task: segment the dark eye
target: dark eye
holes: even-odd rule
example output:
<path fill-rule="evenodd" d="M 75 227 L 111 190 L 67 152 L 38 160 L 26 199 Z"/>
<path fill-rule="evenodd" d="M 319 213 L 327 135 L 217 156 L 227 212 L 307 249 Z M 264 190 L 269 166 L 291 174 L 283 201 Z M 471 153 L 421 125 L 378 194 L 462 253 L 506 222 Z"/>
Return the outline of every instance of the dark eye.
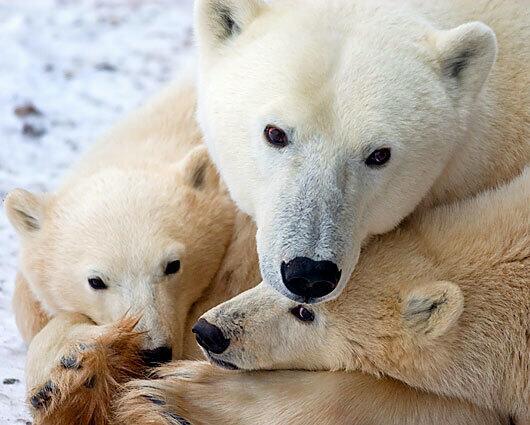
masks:
<path fill-rule="evenodd" d="M 292 313 L 295 317 L 304 322 L 313 322 L 315 317 L 313 312 L 309 309 L 301 305 L 299 305 L 291 309 L 291 315 Z"/>
<path fill-rule="evenodd" d="M 104 281 L 100 278 L 98 277 L 88 278 L 88 282 L 91 288 L 92 288 L 95 290 L 103 290 L 108 288 Z"/>
<path fill-rule="evenodd" d="M 264 135 L 267 141 L 272 145 L 279 148 L 282 148 L 288 145 L 289 141 L 288 137 L 284 130 L 274 126 L 268 125 L 264 131 Z"/>
<path fill-rule="evenodd" d="M 370 155 L 365 161 L 366 165 L 370 167 L 379 167 L 385 164 L 390 160 L 391 156 L 391 152 L 390 148 L 383 148 L 374 151 Z"/>
<path fill-rule="evenodd" d="M 171 275 L 177 273 L 180 269 L 180 262 L 179 260 L 175 260 L 168 263 L 165 269 L 164 273 L 167 275 Z"/>

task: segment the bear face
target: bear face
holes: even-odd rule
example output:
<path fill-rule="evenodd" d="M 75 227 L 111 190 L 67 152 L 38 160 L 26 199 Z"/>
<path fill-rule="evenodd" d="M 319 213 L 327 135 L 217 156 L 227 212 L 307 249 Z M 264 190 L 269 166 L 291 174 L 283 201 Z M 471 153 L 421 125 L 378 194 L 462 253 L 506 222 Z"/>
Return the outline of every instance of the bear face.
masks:
<path fill-rule="evenodd" d="M 399 230 L 373 239 L 365 247 L 351 281 L 339 299 L 315 305 L 299 304 L 280 295 L 268 284 L 264 283 L 207 312 L 196 325 L 197 340 L 212 363 L 225 367 L 251 370 L 260 369 L 359 370 L 379 376 L 390 376 L 427 391 L 460 398 L 516 416 L 527 414 L 530 385 L 528 378 L 528 337 L 530 311 L 530 175 L 529 170 L 507 186 L 466 202 L 437 209 L 423 215 L 418 214 Z"/>
<path fill-rule="evenodd" d="M 146 333 L 144 349 L 172 348 L 174 357 L 180 355 L 186 317 L 194 301 L 198 299 L 217 271 L 231 235 L 234 209 L 226 194 L 219 187 L 219 180 L 204 148 L 199 146 L 178 164 L 141 169 L 107 168 L 49 195 L 37 195 L 21 190 L 13 191 L 6 200 L 6 212 L 21 237 L 21 272 L 27 280 L 36 298 L 50 315 L 62 311 L 82 313 L 98 324 L 112 323 L 127 315 L 140 318 L 136 329 Z"/>
<path fill-rule="evenodd" d="M 457 321 L 463 309 L 463 297 L 459 287 L 450 282 L 429 282 L 429 275 L 435 273 L 431 263 L 417 258 L 400 256 L 401 262 L 391 259 L 392 255 L 398 253 L 389 242 L 386 248 L 392 248 L 390 253 L 385 249 L 373 250 L 369 247 L 362 255 L 371 255 L 370 264 L 386 264 L 368 271 L 367 262 L 362 258 L 359 264 L 359 272 L 354 272 L 352 289 L 347 288 L 340 299 L 316 305 L 299 304 L 280 295 L 266 283 L 262 283 L 205 314 L 202 319 L 219 327 L 229 342 L 228 348 L 220 354 L 203 349 L 208 358 L 214 363 L 221 364 L 226 363 L 242 369 L 251 369 L 363 370 L 375 374 L 388 373 L 375 359 L 383 361 L 406 354 L 406 349 L 412 349 L 405 341 L 410 341 L 412 345 L 426 335 L 420 346 L 428 339 L 435 340 L 435 336 L 444 335 Z M 403 361 L 399 367 L 406 367 Z"/>
<path fill-rule="evenodd" d="M 394 359 L 407 355 L 408 351 L 419 350 L 432 343 L 439 336 L 445 335 L 457 322 L 463 310 L 463 296 L 458 286 L 450 282 L 430 282 L 422 285 L 414 283 L 405 289 L 394 288 L 381 299 L 369 300 L 359 297 L 359 306 L 334 302 L 314 306 L 301 304 L 280 296 L 268 285 L 263 283 L 205 314 L 202 319 L 218 327 L 229 343 L 225 351 L 218 353 L 203 346 L 203 351 L 211 362 L 222 367 L 250 370 L 288 369 L 321 370 L 361 370 L 378 375 L 389 372 L 381 365 L 388 361 L 396 368 L 407 368 L 407 362 L 400 363 Z"/>
<path fill-rule="evenodd" d="M 343 289 L 357 262 L 363 240 L 369 235 L 383 233 L 392 229 L 420 203 L 450 160 L 468 123 L 468 115 L 496 58 L 496 38 L 491 28 L 477 22 L 442 31 L 434 28 L 423 19 L 393 3 L 392 15 L 379 2 L 330 2 L 201 0 L 195 2 L 200 64 L 199 105 L 198 114 L 208 147 L 238 206 L 255 218 L 258 227 L 257 240 L 262 277 L 276 289 L 297 302 L 313 303 L 336 298 Z M 291 278 L 287 270 L 294 259 L 308 259 L 300 269 L 303 279 Z M 314 270 L 325 266 L 322 261 L 335 265 L 322 275 Z"/>

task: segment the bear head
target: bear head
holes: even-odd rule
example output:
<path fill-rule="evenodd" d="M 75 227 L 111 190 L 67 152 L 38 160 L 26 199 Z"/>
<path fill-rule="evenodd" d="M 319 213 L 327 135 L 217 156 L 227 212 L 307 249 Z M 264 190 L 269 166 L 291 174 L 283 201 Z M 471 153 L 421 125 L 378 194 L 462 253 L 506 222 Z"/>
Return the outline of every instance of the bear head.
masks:
<path fill-rule="evenodd" d="M 413 211 L 427 194 L 450 161 L 468 127 L 470 114 L 496 59 L 497 46 L 494 32 L 482 22 L 472 22 L 450 29 L 435 28 L 425 19 L 399 2 L 388 3 L 376 1 L 331 1 L 197 0 L 195 14 L 199 56 L 198 115 L 208 148 L 236 203 L 256 220 L 258 252 L 263 279 L 284 295 L 298 302 L 315 303 L 338 297 L 357 263 L 362 243 L 368 235 L 386 233 Z"/>
<path fill-rule="evenodd" d="M 186 317 L 192 305 L 201 295 L 217 271 L 231 236 L 234 209 L 203 146 L 197 147 L 177 164 L 168 166 L 155 164 L 149 169 L 104 169 L 86 178 L 79 179 L 52 194 L 36 194 L 23 190 L 13 190 L 5 200 L 6 213 L 21 239 L 20 270 L 45 311 L 51 315 L 60 311 L 83 313 L 99 325 L 114 322 L 127 315 L 140 318 L 136 330 L 145 333 L 145 350 L 161 350 L 167 357 L 172 350 L 174 358 L 180 354 Z"/>

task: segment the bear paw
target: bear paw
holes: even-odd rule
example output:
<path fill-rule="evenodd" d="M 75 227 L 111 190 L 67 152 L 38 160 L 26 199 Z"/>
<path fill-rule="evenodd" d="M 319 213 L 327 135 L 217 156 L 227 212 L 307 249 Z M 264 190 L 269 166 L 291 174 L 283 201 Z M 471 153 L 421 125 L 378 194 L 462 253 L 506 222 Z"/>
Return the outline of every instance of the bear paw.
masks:
<path fill-rule="evenodd" d="M 157 425 L 191 425 L 191 422 L 184 418 L 185 413 L 175 405 L 173 398 L 173 394 L 176 388 L 169 390 L 168 385 L 175 384 L 162 379 L 153 379 L 151 380 L 135 380 L 128 383 L 122 396 L 116 404 L 116 424 L 124 425 L 134 423 Z"/>
<path fill-rule="evenodd" d="M 108 425 L 112 401 L 124 383 L 130 379 L 139 378 L 145 369 L 140 358 L 141 335 L 133 331 L 136 321 L 128 319 L 117 324 L 109 326 L 103 333 L 87 342 L 79 342 L 67 348 L 52 368 L 48 381 L 41 386 L 30 392 L 29 401 L 35 421 L 35 425 L 68 424 L 85 425 Z"/>
<path fill-rule="evenodd" d="M 48 381 L 41 387 L 34 392 L 32 396 L 29 397 L 29 401 L 32 407 L 37 410 L 42 409 L 46 409 L 50 404 L 52 400 L 57 394 L 57 388 L 52 381 Z"/>
<path fill-rule="evenodd" d="M 215 367 L 205 361 L 178 361 L 156 369 L 149 380 L 133 380 L 126 384 L 120 398 L 116 403 L 116 412 L 117 424 L 123 425 L 135 423 L 158 425 L 180 425 L 222 423 L 238 424 L 242 423 L 236 418 L 237 413 L 230 409 L 219 409 L 219 406 L 229 406 L 235 402 L 230 389 L 230 381 L 226 378 L 234 375 L 233 371 L 226 371 Z M 241 383 L 237 381 L 237 388 L 241 391 Z"/>

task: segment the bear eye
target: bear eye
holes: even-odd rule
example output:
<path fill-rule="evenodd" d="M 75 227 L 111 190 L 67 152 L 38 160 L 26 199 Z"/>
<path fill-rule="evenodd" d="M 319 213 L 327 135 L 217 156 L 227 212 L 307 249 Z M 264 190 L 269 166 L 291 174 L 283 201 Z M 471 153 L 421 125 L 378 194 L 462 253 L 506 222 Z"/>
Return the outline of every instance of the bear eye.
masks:
<path fill-rule="evenodd" d="M 391 156 L 391 148 L 382 148 L 377 150 L 376 150 L 370 154 L 368 158 L 365 160 L 365 164 L 370 167 L 374 168 L 379 167 L 385 164 L 390 160 Z"/>
<path fill-rule="evenodd" d="M 309 309 L 301 305 L 299 305 L 291 309 L 291 314 L 292 314 L 298 319 L 301 321 L 306 322 L 310 322 L 314 321 L 315 317 L 313 312 Z"/>
<path fill-rule="evenodd" d="M 276 147 L 282 148 L 288 145 L 289 139 L 285 131 L 278 127 L 271 125 L 267 125 L 264 131 L 264 135 L 267 142 Z"/>
<path fill-rule="evenodd" d="M 103 290 L 108 288 L 108 287 L 102 279 L 98 277 L 93 277 L 88 279 L 88 282 L 91 288 L 92 288 L 95 290 Z"/>
<path fill-rule="evenodd" d="M 166 266 L 165 271 L 164 270 L 165 275 L 171 275 L 177 273 L 180 269 L 180 261 L 178 260 L 177 260 L 169 262 Z"/>

